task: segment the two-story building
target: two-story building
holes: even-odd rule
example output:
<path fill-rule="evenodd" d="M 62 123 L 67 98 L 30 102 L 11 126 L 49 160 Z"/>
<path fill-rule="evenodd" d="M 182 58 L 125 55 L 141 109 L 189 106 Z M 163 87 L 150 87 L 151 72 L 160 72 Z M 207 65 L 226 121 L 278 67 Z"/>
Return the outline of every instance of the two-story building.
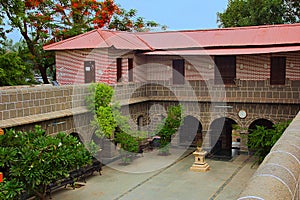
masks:
<path fill-rule="evenodd" d="M 231 152 L 233 142 L 241 140 L 241 149 L 247 150 L 245 138 L 231 128 L 235 124 L 239 126 L 242 134 L 249 134 L 248 129 L 253 129 L 257 125 L 270 127 L 277 122 L 294 118 L 300 108 L 300 24 L 277 25 L 201 30 L 132 33 L 97 29 L 44 47 L 45 50 L 56 51 L 56 69 L 58 82 L 63 85 L 70 84 L 74 85 L 95 82 L 104 82 L 115 86 L 116 92 L 115 96 L 122 104 L 124 113 L 131 116 L 131 123 L 140 129 L 152 130 L 163 117 L 168 106 L 180 103 L 184 106 L 184 123 L 181 128 L 173 143 L 183 145 L 203 140 L 203 146 L 210 150 Z"/>

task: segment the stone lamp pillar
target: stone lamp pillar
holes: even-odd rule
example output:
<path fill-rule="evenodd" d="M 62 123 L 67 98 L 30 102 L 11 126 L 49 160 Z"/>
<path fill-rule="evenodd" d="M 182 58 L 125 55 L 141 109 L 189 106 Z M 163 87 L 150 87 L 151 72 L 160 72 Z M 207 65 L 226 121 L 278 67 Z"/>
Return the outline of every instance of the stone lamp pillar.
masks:
<path fill-rule="evenodd" d="M 190 168 L 191 171 L 200 172 L 205 172 L 209 170 L 210 168 L 210 167 L 205 161 L 205 156 L 207 152 L 202 150 L 202 148 L 201 147 L 197 147 L 197 150 L 192 154 L 195 156 L 195 160 L 193 164 Z"/>

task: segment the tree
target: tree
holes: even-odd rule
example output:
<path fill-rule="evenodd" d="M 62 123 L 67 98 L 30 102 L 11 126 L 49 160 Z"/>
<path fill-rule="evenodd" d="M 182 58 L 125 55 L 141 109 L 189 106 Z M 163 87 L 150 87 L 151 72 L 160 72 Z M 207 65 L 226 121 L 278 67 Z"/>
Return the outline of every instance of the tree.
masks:
<path fill-rule="evenodd" d="M 112 87 L 104 83 L 95 83 L 90 85 L 89 89 L 90 95 L 86 97 L 86 101 L 88 109 L 94 114 L 94 118 L 91 122 L 92 127 L 95 129 L 95 134 L 98 138 L 102 139 L 104 138 L 111 139 L 115 142 L 121 144 L 121 148 L 120 151 L 123 163 L 128 164 L 131 160 L 133 154 L 138 152 L 139 142 L 143 139 L 145 139 L 145 134 L 139 131 L 131 130 L 127 117 L 121 114 L 121 106 L 117 103 L 112 100 L 113 95 L 114 91 Z"/>
<path fill-rule="evenodd" d="M 24 132 L 17 132 L 13 130 L 7 131 L 4 135 L 0 136 L 0 166 L 4 171 L 6 176 L 4 182 L 0 184 L 0 199 L 18 199 L 22 191 L 26 191 L 30 194 L 36 195 L 40 199 L 45 199 L 46 195 L 46 189 L 49 184 L 67 177 L 70 171 L 74 170 L 91 163 L 92 159 L 91 155 L 79 141 L 73 136 L 60 133 L 55 136 L 46 135 L 44 130 L 37 126 L 34 131 Z"/>
<path fill-rule="evenodd" d="M 51 43 L 77 35 L 96 28 L 109 28 L 109 25 L 113 16 L 120 14 L 119 21 L 114 19 L 114 26 L 110 27 L 116 29 L 123 26 L 116 24 L 126 22 L 125 27 L 130 25 L 129 21 L 134 19 L 134 18 L 123 20 L 122 18 L 127 17 L 124 10 L 120 10 L 113 0 L 105 0 L 101 1 L 91 0 L 0 0 L 0 18 L 4 17 L 8 19 L 10 26 L 14 29 L 18 29 L 26 43 L 31 54 L 35 69 L 39 70 L 43 79 L 44 83 L 49 83 L 47 76 L 47 69 L 53 69 L 54 64 L 53 53 L 43 51 L 43 45 Z M 138 18 L 140 27 L 144 21 L 141 21 L 142 18 Z M 130 12 L 131 17 L 135 16 L 136 12 Z M 133 20 L 130 24 L 137 24 Z M 155 24 L 151 23 L 151 27 Z"/>
<path fill-rule="evenodd" d="M 4 40 L 1 47 L 0 52 L 0 86 L 22 85 L 27 84 L 31 84 L 35 83 L 33 75 L 31 59 L 29 54 L 28 49 L 25 43 L 21 41 L 14 44 L 12 40 Z"/>
<path fill-rule="evenodd" d="M 247 26 L 262 25 L 273 24 L 294 23 L 299 21 L 300 14 L 299 9 L 299 2 L 294 0 L 229 0 L 226 10 L 222 13 L 217 13 L 217 18 L 220 27 L 236 27 Z"/>
<path fill-rule="evenodd" d="M 271 149 L 277 141 L 281 136 L 286 128 L 287 128 L 290 122 L 282 122 L 277 124 L 276 124 L 271 128 L 273 129 L 267 129 L 266 127 L 262 126 L 256 126 L 256 129 L 249 131 L 251 132 L 248 137 L 248 142 L 247 142 L 249 149 L 255 151 L 254 155 L 258 157 L 258 161 L 260 164 L 270 151 Z"/>
<path fill-rule="evenodd" d="M 160 136 L 160 150 L 163 155 L 165 155 L 169 154 L 169 145 L 171 141 L 172 137 L 176 132 L 180 126 L 182 122 L 182 106 L 180 105 L 176 105 L 178 106 L 173 106 L 169 107 L 167 116 L 159 126 L 158 125 L 157 135 Z"/>
<path fill-rule="evenodd" d="M 94 118 L 91 123 L 92 127 L 94 127 L 95 131 L 95 135 L 99 138 L 112 138 L 116 127 L 117 127 L 117 124 L 115 119 L 113 115 L 113 111 L 111 106 L 112 102 L 111 103 L 112 99 L 114 92 L 114 91 L 112 87 L 103 83 L 94 83 L 89 86 L 89 89 L 90 95 L 86 97 L 86 101 L 88 109 L 90 110 L 90 112 L 94 113 Z"/>

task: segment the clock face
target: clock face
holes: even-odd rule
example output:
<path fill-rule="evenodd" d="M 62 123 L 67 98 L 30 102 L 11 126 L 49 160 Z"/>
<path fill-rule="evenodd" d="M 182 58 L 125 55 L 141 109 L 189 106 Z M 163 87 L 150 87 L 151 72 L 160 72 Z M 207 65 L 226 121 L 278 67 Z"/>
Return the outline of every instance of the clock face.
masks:
<path fill-rule="evenodd" d="M 247 114 L 245 110 L 241 110 L 238 112 L 238 116 L 243 119 L 246 118 Z"/>

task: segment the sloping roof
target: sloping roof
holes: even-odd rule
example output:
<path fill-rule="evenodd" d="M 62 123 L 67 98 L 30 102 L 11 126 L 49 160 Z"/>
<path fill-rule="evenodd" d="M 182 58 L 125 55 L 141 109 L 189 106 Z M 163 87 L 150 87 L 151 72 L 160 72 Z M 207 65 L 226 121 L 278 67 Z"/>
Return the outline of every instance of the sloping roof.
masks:
<path fill-rule="evenodd" d="M 159 50 L 197 48 L 213 48 L 215 49 L 249 47 L 258 49 L 263 46 L 275 46 L 279 47 L 288 46 L 300 46 L 300 23 L 295 24 L 273 25 L 230 28 L 203 30 L 178 31 L 156 32 L 144 32 L 134 33 L 117 31 L 103 30 L 100 29 L 91 31 L 66 40 L 61 41 L 44 47 L 45 50 L 59 50 L 72 49 L 95 48 L 103 48 L 114 47 L 117 49 L 142 50 L 151 50 L 149 51 Z M 272 49 L 276 52 L 283 50 L 281 47 L 276 49 Z M 268 51 L 266 49 L 262 51 Z"/>
<path fill-rule="evenodd" d="M 243 27 L 231 28 L 217 29 L 205 30 L 183 31 L 170 32 L 150 33 L 152 32 L 144 33 L 138 33 L 141 39 L 145 41 L 154 49 L 166 49 L 183 48 L 200 47 L 204 48 L 211 47 L 254 46 L 269 45 L 275 45 L 300 44 L 300 23 L 296 24 L 273 25 L 261 26 L 255 26 Z"/>
<path fill-rule="evenodd" d="M 183 56 L 204 55 L 239 55 L 260 54 L 272 53 L 283 52 L 287 52 L 300 51 L 300 44 L 299 46 L 295 46 L 275 47 L 259 47 L 233 48 L 224 48 L 204 49 L 199 49 L 187 50 L 189 49 L 181 50 L 163 50 L 151 51 L 143 53 L 143 55 L 176 55 Z"/>
<path fill-rule="evenodd" d="M 147 50 L 152 49 L 143 41 L 137 37 L 134 33 L 126 32 L 114 31 L 104 30 L 96 29 L 98 30 L 93 30 L 83 34 L 64 40 L 59 42 L 44 46 L 44 50 L 55 50 L 78 49 L 86 49 L 105 48 L 114 47 L 117 49 L 124 49 Z"/>

